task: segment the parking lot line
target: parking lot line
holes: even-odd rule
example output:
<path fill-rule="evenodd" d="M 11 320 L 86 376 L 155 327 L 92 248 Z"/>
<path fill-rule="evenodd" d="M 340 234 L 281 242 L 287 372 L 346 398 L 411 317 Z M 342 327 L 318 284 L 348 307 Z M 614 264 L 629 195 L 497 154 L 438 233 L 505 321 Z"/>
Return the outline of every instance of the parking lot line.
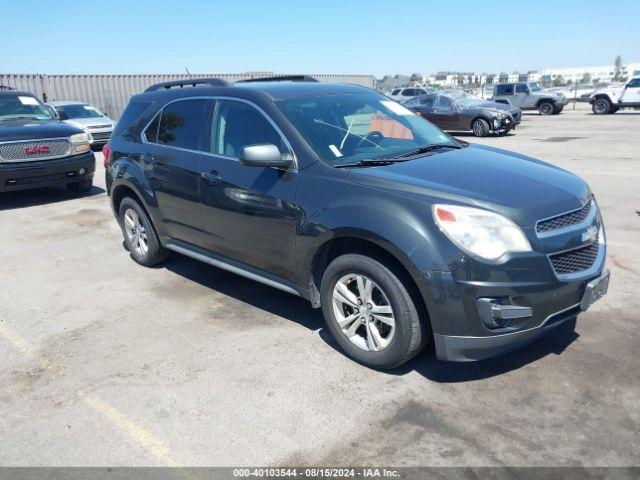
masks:
<path fill-rule="evenodd" d="M 180 466 L 171 456 L 169 447 L 149 431 L 127 418 L 123 413 L 111 405 L 92 394 L 83 392 L 72 388 L 77 396 L 82 402 L 101 415 L 106 421 L 132 438 L 136 443 L 157 460 L 167 466 L 175 467 Z M 34 359 L 36 348 L 16 331 L 0 319 L 0 335 L 6 339 L 14 348 L 30 359 Z M 43 370 L 50 372 L 60 370 L 50 362 L 42 363 Z"/>

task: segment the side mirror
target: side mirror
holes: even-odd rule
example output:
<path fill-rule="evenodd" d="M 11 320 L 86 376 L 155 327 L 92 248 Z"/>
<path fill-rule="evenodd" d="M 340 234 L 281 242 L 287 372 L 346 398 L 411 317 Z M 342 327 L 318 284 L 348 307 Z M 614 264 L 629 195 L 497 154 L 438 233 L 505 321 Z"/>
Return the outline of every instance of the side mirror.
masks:
<path fill-rule="evenodd" d="M 239 154 L 239 161 L 241 165 L 253 167 L 261 167 L 290 168 L 294 162 L 289 155 L 283 155 L 275 145 L 271 144 L 259 144 L 255 145 L 250 145 L 242 147 Z"/>

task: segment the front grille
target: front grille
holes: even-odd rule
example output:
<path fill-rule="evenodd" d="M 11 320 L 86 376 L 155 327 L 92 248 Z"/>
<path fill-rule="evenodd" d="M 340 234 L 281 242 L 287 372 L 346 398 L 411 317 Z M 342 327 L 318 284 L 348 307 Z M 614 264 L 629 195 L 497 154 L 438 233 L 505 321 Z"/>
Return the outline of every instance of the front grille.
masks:
<path fill-rule="evenodd" d="M 70 150 L 70 142 L 65 139 L 51 139 L 49 140 L 35 140 L 6 143 L 0 144 L 0 159 L 7 162 L 12 162 L 31 161 L 66 156 Z M 25 153 L 29 148 L 34 149 L 34 153 Z M 49 150 L 43 152 L 40 147 L 45 147 Z"/>
<path fill-rule="evenodd" d="M 580 209 L 545 220 L 539 221 L 536 226 L 536 231 L 539 233 L 543 233 L 581 223 L 588 216 L 593 204 L 593 199 L 591 199 Z"/>
<path fill-rule="evenodd" d="M 94 140 L 107 140 L 110 138 L 111 134 L 111 132 L 95 132 L 97 133 L 92 133 L 91 135 Z"/>
<path fill-rule="evenodd" d="M 93 125 L 86 127 L 89 129 L 98 129 L 105 128 L 109 128 L 112 126 L 109 124 L 105 124 L 103 125 Z"/>
<path fill-rule="evenodd" d="M 594 263 L 598 255 L 599 249 L 599 244 L 597 240 L 594 243 L 572 250 L 556 254 L 550 255 L 551 262 L 557 274 L 566 274 L 578 272 L 589 269 Z"/>

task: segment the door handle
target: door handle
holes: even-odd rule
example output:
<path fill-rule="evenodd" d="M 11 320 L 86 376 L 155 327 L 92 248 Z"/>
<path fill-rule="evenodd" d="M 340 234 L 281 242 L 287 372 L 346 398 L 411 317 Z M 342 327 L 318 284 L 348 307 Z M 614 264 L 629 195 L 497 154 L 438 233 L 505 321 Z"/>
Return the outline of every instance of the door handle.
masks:
<path fill-rule="evenodd" d="M 149 165 L 155 163 L 155 158 L 152 156 L 154 155 L 146 154 L 142 154 L 140 157 L 140 159 L 145 163 L 143 164 Z"/>
<path fill-rule="evenodd" d="M 208 185 L 215 185 L 221 182 L 223 178 L 219 175 L 218 175 L 217 171 L 212 171 L 210 172 L 203 172 L 202 171 L 201 176 Z"/>

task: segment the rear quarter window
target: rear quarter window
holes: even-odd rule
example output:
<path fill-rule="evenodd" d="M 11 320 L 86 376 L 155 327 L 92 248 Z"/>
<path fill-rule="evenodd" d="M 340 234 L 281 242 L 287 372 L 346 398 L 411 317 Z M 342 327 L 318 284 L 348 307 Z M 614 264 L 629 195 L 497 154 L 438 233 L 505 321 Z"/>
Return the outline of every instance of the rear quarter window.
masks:
<path fill-rule="evenodd" d="M 135 123 L 151 104 L 151 102 L 140 102 L 132 101 L 127 106 L 119 119 L 116 123 L 116 126 L 112 135 L 115 137 L 120 135 L 131 126 Z"/>

